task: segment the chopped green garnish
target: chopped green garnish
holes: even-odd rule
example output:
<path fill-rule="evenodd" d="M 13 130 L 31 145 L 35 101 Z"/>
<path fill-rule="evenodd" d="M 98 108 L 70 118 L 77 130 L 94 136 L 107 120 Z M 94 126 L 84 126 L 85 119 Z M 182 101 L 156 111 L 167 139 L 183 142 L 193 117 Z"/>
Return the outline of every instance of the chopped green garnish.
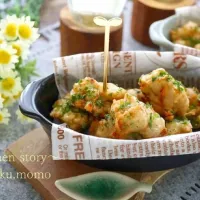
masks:
<path fill-rule="evenodd" d="M 121 103 L 119 109 L 124 109 L 130 106 L 131 103 L 126 101 L 126 102 Z"/>
<path fill-rule="evenodd" d="M 62 113 L 64 114 L 69 112 L 70 110 L 71 112 L 72 104 L 71 100 L 66 100 L 66 101 L 62 106 Z"/>
<path fill-rule="evenodd" d="M 192 104 L 192 105 L 189 106 L 190 111 L 191 110 L 196 108 L 197 106 Z"/>
<path fill-rule="evenodd" d="M 150 116 L 149 123 L 149 127 L 152 128 L 153 121 L 157 118 L 158 118 L 161 116 L 157 113 L 151 113 Z"/>
<path fill-rule="evenodd" d="M 85 88 L 87 97 L 88 96 L 89 97 L 93 97 L 94 95 L 94 88 L 91 84 L 91 86 L 86 86 Z"/>
<path fill-rule="evenodd" d="M 71 97 L 72 103 L 76 102 L 77 101 L 85 98 L 85 96 L 81 94 L 73 94 Z"/>
<path fill-rule="evenodd" d="M 142 92 L 139 90 L 138 89 L 137 94 L 140 94 Z"/>
<path fill-rule="evenodd" d="M 101 107 L 103 106 L 103 101 L 101 99 L 97 99 L 99 100 L 96 100 L 95 104 L 96 106 Z"/>
<path fill-rule="evenodd" d="M 81 79 L 76 83 L 81 84 L 83 80 Z"/>
<path fill-rule="evenodd" d="M 174 78 L 170 75 L 167 76 L 167 81 L 172 81 Z"/>
<path fill-rule="evenodd" d="M 159 77 L 163 77 L 164 76 L 169 74 L 165 71 L 161 71 L 159 75 Z"/>
<path fill-rule="evenodd" d="M 195 38 L 191 38 L 193 37 L 189 38 L 191 37 L 184 39 L 189 42 L 192 47 L 196 46 L 195 45 L 200 43 L 200 40 Z"/>
<path fill-rule="evenodd" d="M 178 90 L 182 92 L 183 91 L 185 91 L 185 87 L 183 85 L 180 81 L 175 80 L 173 83 L 177 88 Z"/>
<path fill-rule="evenodd" d="M 185 120 L 181 123 L 185 125 L 189 123 L 189 121 L 187 120 Z"/>
<path fill-rule="evenodd" d="M 152 77 L 152 82 L 154 82 L 157 78 L 158 77 Z"/>
<path fill-rule="evenodd" d="M 83 123 L 81 127 L 83 131 L 84 130 L 88 127 L 88 124 L 87 123 Z"/>
<path fill-rule="evenodd" d="M 109 115 L 111 114 L 106 114 L 105 117 L 106 120 L 109 120 L 111 116 Z"/>
<path fill-rule="evenodd" d="M 147 103 L 145 104 L 146 108 L 152 108 L 152 105 L 149 103 Z"/>
<path fill-rule="evenodd" d="M 129 135 L 128 133 L 127 139 L 138 140 L 143 139 L 141 134 L 139 133 L 130 133 Z"/>
<path fill-rule="evenodd" d="M 152 81 L 153 83 L 156 79 L 157 81 L 157 78 L 162 77 L 166 75 L 170 75 L 166 72 L 165 71 L 161 71 L 158 76 L 156 76 L 152 77 Z"/>
<path fill-rule="evenodd" d="M 189 120 L 186 118 L 177 117 L 173 120 L 176 122 L 178 122 L 186 125 L 187 124 L 189 123 Z M 172 122 L 173 122 L 173 121 L 172 120 Z"/>

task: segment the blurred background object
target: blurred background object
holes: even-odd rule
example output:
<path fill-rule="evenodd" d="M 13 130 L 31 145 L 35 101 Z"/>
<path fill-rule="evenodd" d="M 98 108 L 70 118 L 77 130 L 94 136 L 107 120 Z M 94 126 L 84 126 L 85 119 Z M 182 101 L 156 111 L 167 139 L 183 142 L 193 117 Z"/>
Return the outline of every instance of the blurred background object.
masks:
<path fill-rule="evenodd" d="M 154 46 L 149 36 L 149 28 L 152 23 L 173 15 L 175 13 L 175 9 L 180 7 L 193 5 L 197 1 L 193 0 L 142 0 L 134 0 L 132 17 L 132 21 L 131 26 L 132 36 L 138 41 L 145 45 L 150 46 Z"/>
<path fill-rule="evenodd" d="M 94 24 L 93 19 L 94 17 L 99 15 L 105 17 L 105 18 L 120 17 L 123 11 L 126 1 L 127 0 L 108 0 L 110 1 L 104 0 L 84 0 L 84 4 L 80 3 L 80 0 L 68 0 L 68 5 L 70 12 L 75 20 L 76 20 L 76 22 L 87 27 L 99 27 Z"/>
<path fill-rule="evenodd" d="M 19 17 L 24 15 L 28 15 L 32 18 L 31 19 L 35 21 L 35 26 L 39 26 L 40 18 L 40 9 L 42 5 L 44 0 L 0 0 L 0 18 L 2 18 L 6 15 L 8 14 L 11 15 L 16 14 L 18 18 Z"/>
<path fill-rule="evenodd" d="M 68 7 L 63 8 L 60 13 L 61 29 L 60 28 L 61 40 L 61 54 L 62 56 L 75 54 L 80 53 L 99 52 L 104 50 L 104 27 L 99 27 L 94 24 L 93 19 L 96 16 L 102 16 L 108 19 L 114 17 L 122 17 L 123 10 L 126 2 L 126 0 L 100 0 L 102 1 L 96 0 L 85 0 L 84 3 L 80 3 L 80 0 L 68 0 Z M 121 50 L 122 42 L 122 31 L 123 25 L 117 27 L 111 27 L 110 51 L 117 51 Z"/>

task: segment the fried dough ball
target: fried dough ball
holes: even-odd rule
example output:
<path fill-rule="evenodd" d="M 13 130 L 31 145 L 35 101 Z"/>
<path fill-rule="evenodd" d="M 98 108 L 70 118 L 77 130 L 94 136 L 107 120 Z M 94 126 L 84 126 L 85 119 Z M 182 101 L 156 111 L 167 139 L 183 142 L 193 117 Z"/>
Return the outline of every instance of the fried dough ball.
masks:
<path fill-rule="evenodd" d="M 159 68 L 146 75 L 142 75 L 139 81 L 140 88 L 141 90 L 148 99 L 150 104 L 154 107 L 152 108 L 167 120 L 171 120 L 173 119 L 175 115 L 183 117 L 186 113 L 188 111 L 189 105 L 189 100 L 187 96 L 185 88 L 181 82 L 176 80 L 163 69 Z"/>
<path fill-rule="evenodd" d="M 126 92 L 127 91 L 122 88 L 120 88 L 115 85 L 111 83 L 108 83 L 107 93 L 105 95 L 103 92 L 103 87 L 102 83 L 98 83 L 97 81 L 92 78 L 87 77 L 77 82 L 79 83 L 75 83 L 73 88 L 71 92 L 70 93 L 73 105 L 77 108 L 81 109 L 93 114 L 94 116 L 99 117 L 104 117 L 104 115 L 110 112 L 110 109 L 113 99 L 118 99 L 123 98 Z"/>
<path fill-rule="evenodd" d="M 129 89 L 128 88 L 127 93 L 133 96 L 137 97 L 138 100 L 144 102 L 145 104 L 148 100 L 147 99 L 140 89 L 135 88 L 133 89 Z"/>
<path fill-rule="evenodd" d="M 115 121 L 115 124 L 116 132 L 120 134 L 120 138 L 125 138 L 128 134 L 133 133 L 137 133 L 145 129 L 148 125 L 148 118 L 145 104 L 141 102 L 139 102 L 137 98 L 128 94 L 126 94 L 124 98 L 125 99 L 118 100 L 114 100 L 112 105 L 111 108 L 111 113 L 113 113 Z"/>
<path fill-rule="evenodd" d="M 117 100 L 124 98 L 124 94 L 125 95 L 127 91 L 124 89 L 115 85 L 116 84 L 111 83 L 107 83 L 107 92 L 105 93 L 103 93 L 103 83 L 100 82 L 99 84 L 100 86 L 101 95 L 103 98 L 104 99 L 109 101 L 113 101 L 114 99 Z"/>
<path fill-rule="evenodd" d="M 126 94 L 124 99 L 118 100 L 114 100 L 111 108 L 111 112 L 107 119 L 104 119 L 93 125 L 91 129 L 92 134 L 99 137 L 103 137 L 119 139 L 134 139 L 149 138 L 162 136 L 166 132 L 164 119 L 159 116 L 159 114 L 154 111 L 150 105 L 146 105 L 142 102 L 138 101 L 136 97 L 129 95 L 131 94 Z"/>
<path fill-rule="evenodd" d="M 51 111 L 50 116 L 57 119 L 61 118 L 63 115 L 64 106 L 63 106 L 66 102 L 67 100 L 63 98 L 64 99 L 60 99 L 55 102 L 53 106 L 53 110 Z"/>
<path fill-rule="evenodd" d="M 167 131 L 165 127 L 165 121 L 159 114 L 155 112 L 151 106 L 151 105 L 146 104 L 148 117 L 148 126 L 145 130 L 141 132 L 141 134 L 143 137 L 144 138 L 151 138 L 163 136 L 167 135 Z"/>
<path fill-rule="evenodd" d="M 189 117 L 190 120 L 194 130 L 196 129 L 200 129 L 200 115 L 195 115 L 197 116 L 193 116 Z"/>
<path fill-rule="evenodd" d="M 184 45 L 188 46 L 193 47 L 197 49 L 199 49 L 200 33 L 200 28 L 198 24 L 194 22 L 190 21 L 184 25 L 175 29 L 170 31 L 170 37 L 173 43 Z"/>
<path fill-rule="evenodd" d="M 186 88 L 186 91 L 189 99 L 190 105 L 187 113 L 186 116 L 191 122 L 192 125 L 194 129 L 199 129 L 200 127 L 200 93 L 198 89 L 194 87 L 192 88 Z"/>
<path fill-rule="evenodd" d="M 92 118 L 91 117 L 88 113 L 81 110 L 73 107 L 69 98 L 69 96 L 65 97 L 67 98 L 60 99 L 56 101 L 53 107 L 54 107 L 51 113 L 50 114 L 51 117 L 58 119 L 67 124 L 68 127 L 73 130 L 78 131 L 82 131 L 89 127 Z"/>
<path fill-rule="evenodd" d="M 91 118 L 88 113 L 80 111 L 81 110 L 72 110 L 68 112 L 63 115 L 61 119 L 64 123 L 66 123 L 69 128 L 76 131 L 82 131 L 89 127 L 89 126 L 91 123 Z"/>
<path fill-rule="evenodd" d="M 106 119 L 103 119 L 99 121 L 98 120 L 94 120 L 91 125 L 89 130 L 90 134 L 98 137 L 110 138 L 114 138 L 113 135 L 115 132 L 114 120 L 112 119 L 111 115 L 107 114 L 106 117 Z"/>
<path fill-rule="evenodd" d="M 189 133 L 192 132 L 192 125 L 189 120 L 185 119 L 173 119 L 172 121 L 168 122 L 166 122 L 167 134 L 170 135 L 185 133 Z"/>
<path fill-rule="evenodd" d="M 186 88 L 187 95 L 189 99 L 189 109 L 186 116 L 188 117 L 193 116 L 199 115 L 200 113 L 200 93 L 198 89 L 194 87 L 192 88 Z"/>

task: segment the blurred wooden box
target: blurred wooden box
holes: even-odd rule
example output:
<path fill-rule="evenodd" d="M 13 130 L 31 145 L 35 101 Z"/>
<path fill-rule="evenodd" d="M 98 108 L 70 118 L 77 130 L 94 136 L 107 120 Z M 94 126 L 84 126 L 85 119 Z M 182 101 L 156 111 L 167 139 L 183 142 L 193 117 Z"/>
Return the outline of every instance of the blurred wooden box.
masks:
<path fill-rule="evenodd" d="M 180 7 L 193 5 L 197 1 L 193 0 L 181 0 L 177 1 L 174 3 L 168 3 L 163 1 L 155 0 L 134 0 L 133 7 L 132 19 L 131 28 L 132 36 L 138 41 L 145 45 L 150 46 L 155 46 L 152 42 L 149 36 L 149 29 L 150 25 L 154 22 L 168 17 L 174 14 L 175 14 L 175 9 Z"/>
<path fill-rule="evenodd" d="M 68 8 L 66 7 L 65 7 L 61 10 L 60 15 L 61 27 L 60 31 L 61 37 L 61 56 L 73 55 L 74 54 L 83 53 L 100 52 L 104 51 L 104 29 L 98 30 L 98 27 L 96 30 L 92 30 L 88 28 L 81 26 L 74 20 Z M 122 37 L 123 23 L 121 26 L 117 27 L 111 27 L 110 42 L 110 51 L 120 51 L 122 46 Z"/>

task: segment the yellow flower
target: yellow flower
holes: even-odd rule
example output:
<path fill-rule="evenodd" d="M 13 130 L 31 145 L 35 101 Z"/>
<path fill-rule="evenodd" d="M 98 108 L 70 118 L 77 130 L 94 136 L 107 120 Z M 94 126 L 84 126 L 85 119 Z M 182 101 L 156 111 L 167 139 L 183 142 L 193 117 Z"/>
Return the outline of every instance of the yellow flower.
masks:
<path fill-rule="evenodd" d="M 10 116 L 11 116 L 9 112 L 8 113 L 8 109 L 4 109 L 6 108 L 0 110 L 0 124 L 8 124 Z"/>
<path fill-rule="evenodd" d="M 9 107 L 13 105 L 16 101 L 17 100 L 13 97 L 8 97 L 4 95 L 2 95 L 3 99 L 4 99 L 3 104 L 4 107 Z"/>
<path fill-rule="evenodd" d="M 16 50 L 16 54 L 14 55 L 18 55 L 17 56 L 22 58 L 23 60 L 27 59 L 28 56 L 30 52 L 29 49 L 30 45 L 29 45 L 26 43 L 22 41 L 18 40 L 19 41 L 12 42 L 12 48 Z"/>
<path fill-rule="evenodd" d="M 34 121 L 34 120 L 28 117 L 27 117 L 21 113 L 22 112 L 18 109 L 16 112 L 17 118 L 21 123 L 33 123 Z"/>
<path fill-rule="evenodd" d="M 0 33 L 0 45 L 1 45 L 6 42 L 4 36 L 3 37 L 2 33 Z"/>
<path fill-rule="evenodd" d="M 13 49 L 11 45 L 8 45 L 4 43 L 1 45 L 0 46 L 0 69 L 13 69 L 15 67 L 15 63 L 19 62 L 18 61 L 18 57 L 15 55 L 16 51 L 17 50 Z"/>
<path fill-rule="evenodd" d="M 23 89 L 21 85 L 21 79 L 18 75 L 18 73 L 12 70 L 2 70 L 0 76 L 1 76 L 0 85 L 0 90 L 2 94 L 6 97 L 12 97 L 18 95 Z"/>
<path fill-rule="evenodd" d="M 18 26 L 19 20 L 16 16 L 16 15 L 9 16 L 9 14 L 5 19 L 1 20 L 0 27 L 1 30 L 3 34 L 8 41 L 12 41 L 17 39 L 18 37 Z"/>
<path fill-rule="evenodd" d="M 0 109 L 4 108 L 3 107 L 4 98 L 3 98 L 1 94 L 0 95 Z"/>
<path fill-rule="evenodd" d="M 37 28 L 34 28 L 34 22 L 30 20 L 30 17 L 28 16 L 26 17 L 21 17 L 20 20 L 18 28 L 18 34 L 20 39 L 24 41 L 28 41 L 26 42 L 31 43 L 35 41 L 39 37 L 38 30 Z"/>

